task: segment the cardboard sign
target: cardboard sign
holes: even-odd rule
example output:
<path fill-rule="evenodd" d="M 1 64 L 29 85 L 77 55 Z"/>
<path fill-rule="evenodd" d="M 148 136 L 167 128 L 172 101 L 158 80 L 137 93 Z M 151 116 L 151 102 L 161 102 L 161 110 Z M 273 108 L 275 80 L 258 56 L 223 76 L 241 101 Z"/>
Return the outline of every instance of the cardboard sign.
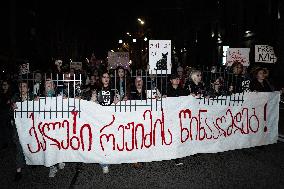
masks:
<path fill-rule="evenodd" d="M 129 69 L 129 52 L 113 52 L 109 51 L 108 54 L 108 68 L 111 69 L 116 69 L 116 67 L 120 66 L 124 68 L 125 69 Z"/>
<path fill-rule="evenodd" d="M 82 62 L 70 62 L 70 69 L 74 68 L 72 69 L 76 70 L 82 70 Z"/>

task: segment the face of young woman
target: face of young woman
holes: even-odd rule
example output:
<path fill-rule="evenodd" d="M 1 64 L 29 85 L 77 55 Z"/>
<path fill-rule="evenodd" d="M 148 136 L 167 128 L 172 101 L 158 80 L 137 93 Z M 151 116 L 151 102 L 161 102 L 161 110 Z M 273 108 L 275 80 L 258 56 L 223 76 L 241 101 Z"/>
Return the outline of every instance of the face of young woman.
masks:
<path fill-rule="evenodd" d="M 237 75 L 238 75 L 242 74 L 243 70 L 243 66 L 240 64 L 236 65 L 233 69 L 233 73 Z"/>
<path fill-rule="evenodd" d="M 64 84 L 66 87 L 68 85 L 68 81 L 66 81 L 71 79 L 71 78 L 69 73 L 65 73 L 64 76 L 64 81 L 65 79 Z"/>
<path fill-rule="evenodd" d="M 95 90 L 93 91 L 92 92 L 91 100 L 93 101 L 96 101 L 97 99 L 97 93 Z"/>
<path fill-rule="evenodd" d="M 201 73 L 197 72 L 199 73 L 195 73 L 192 77 L 193 81 L 198 83 L 202 81 L 202 77 Z"/>
<path fill-rule="evenodd" d="M 262 70 L 258 71 L 258 72 L 256 76 L 257 79 L 260 80 L 264 80 L 266 76 L 265 75 L 264 71 Z"/>
<path fill-rule="evenodd" d="M 175 78 L 171 80 L 172 85 L 179 85 L 180 81 L 180 79 L 179 78 Z"/>
<path fill-rule="evenodd" d="M 123 69 L 118 69 L 118 74 L 119 78 L 123 78 L 125 74 Z"/>
<path fill-rule="evenodd" d="M 54 90 L 54 85 L 52 81 L 51 80 L 47 80 L 45 83 L 45 90 L 47 91 Z"/>
<path fill-rule="evenodd" d="M 104 86 L 108 86 L 109 85 L 109 81 L 110 79 L 109 74 L 105 73 L 105 75 L 104 73 L 101 79 L 102 83 Z"/>
<path fill-rule="evenodd" d="M 179 77 L 182 77 L 183 75 L 183 68 L 182 67 L 178 67 L 177 69 L 177 73 Z"/>
<path fill-rule="evenodd" d="M 34 77 L 36 78 L 34 79 L 38 82 L 41 81 L 42 76 L 41 75 L 40 73 L 36 73 Z"/>
<path fill-rule="evenodd" d="M 143 81 L 141 77 L 137 77 L 135 80 L 135 85 L 137 89 L 138 89 L 142 88 L 143 84 Z"/>
<path fill-rule="evenodd" d="M 70 74 L 72 77 L 75 73 L 75 70 L 74 69 L 70 69 Z"/>
<path fill-rule="evenodd" d="M 218 78 L 217 78 L 213 84 L 212 82 L 214 90 L 218 90 L 221 86 L 222 88 L 223 83 L 222 79 Z"/>
<path fill-rule="evenodd" d="M 20 83 L 19 90 L 22 95 L 23 95 L 27 94 L 28 90 L 28 86 L 27 83 Z"/>
<path fill-rule="evenodd" d="M 8 90 L 9 86 L 10 85 L 6 82 L 3 82 L 2 84 L 2 88 L 4 91 Z"/>
<path fill-rule="evenodd" d="M 93 74 L 90 78 L 90 84 L 93 85 L 96 83 L 96 78 Z"/>

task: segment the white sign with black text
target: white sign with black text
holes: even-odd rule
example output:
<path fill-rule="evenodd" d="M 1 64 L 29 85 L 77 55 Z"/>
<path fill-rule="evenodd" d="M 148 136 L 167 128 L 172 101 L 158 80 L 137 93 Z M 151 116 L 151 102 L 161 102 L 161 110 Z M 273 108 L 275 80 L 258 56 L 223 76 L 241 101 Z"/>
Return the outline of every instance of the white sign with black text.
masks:
<path fill-rule="evenodd" d="M 149 73 L 156 74 L 171 74 L 171 40 L 149 40 L 149 67 L 150 65 Z"/>
<path fill-rule="evenodd" d="M 275 63 L 277 61 L 277 57 L 275 55 L 273 47 L 272 47 L 268 45 L 255 45 L 255 62 L 270 63 Z"/>

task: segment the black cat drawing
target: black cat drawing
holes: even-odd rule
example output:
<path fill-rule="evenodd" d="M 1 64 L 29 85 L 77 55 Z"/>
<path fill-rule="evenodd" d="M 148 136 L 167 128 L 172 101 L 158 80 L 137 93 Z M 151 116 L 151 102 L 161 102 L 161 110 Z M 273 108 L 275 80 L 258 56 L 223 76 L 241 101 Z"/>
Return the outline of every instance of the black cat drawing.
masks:
<path fill-rule="evenodd" d="M 167 53 L 163 54 L 165 53 L 162 53 L 162 58 L 161 59 L 157 61 L 155 70 L 167 70 L 167 59 L 168 51 Z"/>

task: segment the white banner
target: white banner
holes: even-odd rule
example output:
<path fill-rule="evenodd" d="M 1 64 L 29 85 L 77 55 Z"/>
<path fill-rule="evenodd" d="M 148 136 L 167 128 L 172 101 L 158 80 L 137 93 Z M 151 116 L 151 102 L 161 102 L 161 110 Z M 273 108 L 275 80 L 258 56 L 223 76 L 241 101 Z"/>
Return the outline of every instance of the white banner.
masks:
<path fill-rule="evenodd" d="M 244 102 L 232 102 L 229 98 L 208 103 L 203 103 L 203 99 L 199 100 L 191 96 L 163 98 L 163 109 L 156 111 L 154 106 L 151 112 L 151 106 L 139 106 L 146 101 L 131 101 L 121 102 L 122 104 L 133 105 L 120 108 L 112 106 L 101 106 L 93 102 L 75 99 L 70 102 L 70 106 L 80 107 L 80 112 L 73 112 L 68 115 L 68 100 L 61 97 L 41 99 L 39 101 L 18 103 L 19 108 L 14 116 L 20 140 L 26 159 L 27 164 L 50 166 L 60 162 L 75 162 L 116 164 L 125 163 L 158 161 L 179 158 L 199 153 L 213 153 L 275 143 L 278 137 L 279 102 L 280 92 L 264 93 L 258 93 L 245 93 L 243 97 Z M 27 114 L 26 110 L 35 112 Z M 58 112 L 53 112 L 57 106 Z M 19 112 L 21 106 L 23 111 Z M 43 112 L 38 113 L 39 109 Z"/>
<path fill-rule="evenodd" d="M 171 40 L 149 40 L 149 73 L 156 74 L 171 74 Z"/>
<path fill-rule="evenodd" d="M 227 51 L 227 60 L 226 64 L 227 66 L 231 66 L 235 61 L 239 62 L 243 64 L 243 66 L 249 66 L 250 63 L 249 58 L 250 48 L 228 48 Z"/>
<path fill-rule="evenodd" d="M 266 45 L 255 45 L 255 62 L 271 63 L 275 63 L 277 61 L 277 57 L 275 55 L 273 47 Z"/>

